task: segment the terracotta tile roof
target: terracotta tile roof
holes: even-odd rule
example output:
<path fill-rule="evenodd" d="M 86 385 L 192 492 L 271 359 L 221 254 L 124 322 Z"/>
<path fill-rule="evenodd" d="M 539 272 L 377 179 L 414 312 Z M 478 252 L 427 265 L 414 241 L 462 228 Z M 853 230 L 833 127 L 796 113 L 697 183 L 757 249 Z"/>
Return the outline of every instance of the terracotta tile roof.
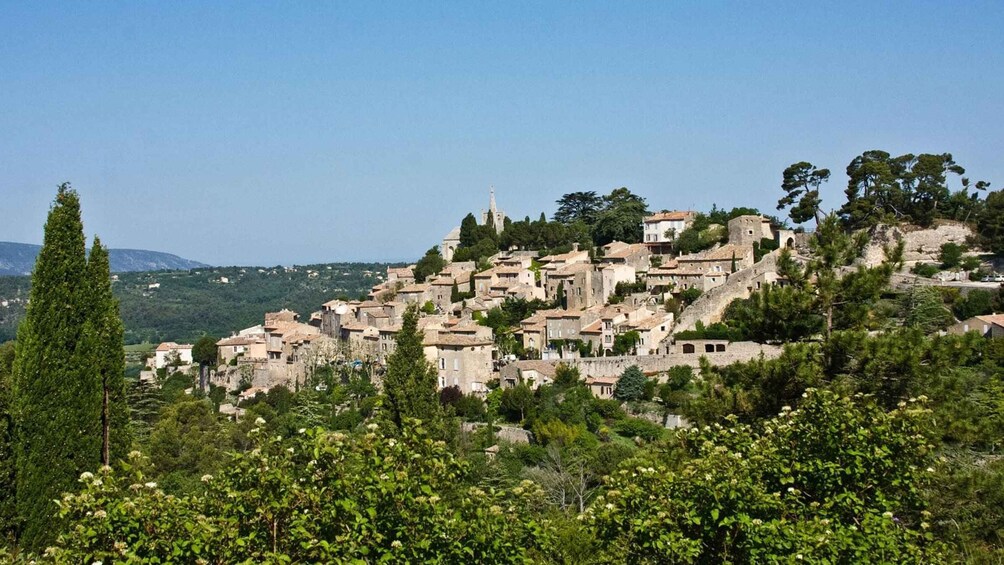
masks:
<path fill-rule="evenodd" d="M 592 270 L 593 266 L 589 263 L 574 263 L 559 267 L 559 268 L 548 275 L 550 277 L 558 277 L 571 276 L 575 274 Z"/>
<path fill-rule="evenodd" d="M 985 323 L 992 324 L 1004 327 L 1004 314 L 991 314 L 989 315 L 983 315 L 977 316 L 975 317 Z"/>
<path fill-rule="evenodd" d="M 630 324 L 631 327 L 642 330 L 650 330 L 661 325 L 665 324 L 669 325 L 672 324 L 670 317 L 666 316 L 655 315 Z"/>
<path fill-rule="evenodd" d="M 264 343 L 264 341 L 259 339 L 254 339 L 243 337 L 231 337 L 222 339 L 216 342 L 216 346 L 236 346 L 249 345 L 257 343 Z"/>
<path fill-rule="evenodd" d="M 670 211 L 666 212 L 659 212 L 644 218 L 643 222 L 647 223 L 651 223 L 663 221 L 678 221 L 685 220 L 694 215 L 694 212 L 690 211 Z"/>
<path fill-rule="evenodd" d="M 156 351 L 170 351 L 180 349 L 190 349 L 194 346 L 190 344 L 178 344 L 174 342 L 163 342 L 157 347 Z"/>
<path fill-rule="evenodd" d="M 487 338 L 481 338 L 474 336 L 449 333 L 437 333 L 434 335 L 426 335 L 423 345 L 434 346 L 469 347 L 492 345 L 492 340 Z"/>
<path fill-rule="evenodd" d="M 402 288 L 397 292 L 401 293 L 421 293 L 429 291 L 432 285 L 425 283 L 421 283 L 419 284 L 414 284 L 408 285 Z"/>
<path fill-rule="evenodd" d="M 552 377 L 556 374 L 556 365 L 548 361 L 536 360 L 521 360 L 514 363 L 517 368 L 522 371 L 535 371 L 545 376 Z"/>
<path fill-rule="evenodd" d="M 579 332 L 581 333 L 602 333 L 602 320 L 598 320 L 588 325 Z"/>
<path fill-rule="evenodd" d="M 603 259 L 617 259 L 626 258 L 636 254 L 648 252 L 648 247 L 641 243 L 633 244 L 622 247 L 605 255 Z"/>

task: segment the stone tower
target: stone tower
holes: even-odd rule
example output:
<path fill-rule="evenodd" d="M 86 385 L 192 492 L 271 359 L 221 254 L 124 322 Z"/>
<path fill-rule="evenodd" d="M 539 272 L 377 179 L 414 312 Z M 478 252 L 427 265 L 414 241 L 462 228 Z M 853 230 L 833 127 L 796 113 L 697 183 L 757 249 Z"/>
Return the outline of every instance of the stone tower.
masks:
<path fill-rule="evenodd" d="M 497 233 L 502 233 L 506 216 L 504 212 L 497 209 L 495 197 L 494 186 L 490 186 L 490 201 L 488 211 L 482 210 L 481 217 L 481 225 L 488 225 L 490 219 L 494 221 L 494 225 Z"/>

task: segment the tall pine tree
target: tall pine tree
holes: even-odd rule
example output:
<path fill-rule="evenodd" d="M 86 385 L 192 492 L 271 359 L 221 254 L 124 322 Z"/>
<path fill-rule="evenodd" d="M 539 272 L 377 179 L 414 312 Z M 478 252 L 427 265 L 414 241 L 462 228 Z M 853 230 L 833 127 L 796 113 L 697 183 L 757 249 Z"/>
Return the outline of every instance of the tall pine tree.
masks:
<path fill-rule="evenodd" d="M 64 183 L 59 189 L 45 225 L 44 242 L 33 271 L 30 298 L 25 318 L 19 328 L 16 347 L 12 398 L 15 426 L 15 505 L 21 524 L 21 545 L 30 550 L 40 550 L 51 540 L 57 529 L 53 525 L 54 500 L 73 488 L 81 472 L 96 469 L 100 463 L 101 443 L 101 386 L 97 372 L 79 365 L 81 341 L 92 341 L 84 335 L 87 322 L 84 276 L 87 266 L 78 194 Z"/>
<path fill-rule="evenodd" d="M 414 305 L 408 308 L 404 315 L 402 327 L 396 338 L 396 349 L 389 357 L 384 381 L 385 407 L 387 416 L 398 429 L 409 419 L 420 419 L 431 430 L 440 431 L 442 423 L 442 410 L 437 393 L 437 370 L 425 357 L 423 346 L 423 333 L 417 329 L 417 312 Z"/>

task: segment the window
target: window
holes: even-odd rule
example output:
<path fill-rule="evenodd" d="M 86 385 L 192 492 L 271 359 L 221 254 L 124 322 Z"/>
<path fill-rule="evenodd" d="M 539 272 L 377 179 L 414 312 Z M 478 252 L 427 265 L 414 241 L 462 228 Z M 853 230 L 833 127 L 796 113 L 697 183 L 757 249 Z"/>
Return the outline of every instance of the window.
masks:
<path fill-rule="evenodd" d="M 439 362 L 439 367 L 441 370 L 445 370 L 446 366 L 446 359 L 442 357 L 440 357 Z"/>
<path fill-rule="evenodd" d="M 695 346 L 692 344 L 684 344 L 682 348 L 684 354 L 686 354 L 691 353 L 689 354 L 695 353 Z"/>
<path fill-rule="evenodd" d="M 715 348 L 716 352 L 724 352 L 726 348 L 725 344 L 716 344 Z"/>
<path fill-rule="evenodd" d="M 713 353 L 715 349 L 713 344 L 705 344 L 705 352 L 709 353 Z"/>
<path fill-rule="evenodd" d="M 610 343 L 612 340 L 612 336 L 610 335 L 605 335 L 604 337 L 604 341 L 608 343 Z"/>
<path fill-rule="evenodd" d="M 456 371 L 459 370 L 460 366 L 459 362 L 459 358 L 454 358 L 453 368 L 455 372 Z"/>

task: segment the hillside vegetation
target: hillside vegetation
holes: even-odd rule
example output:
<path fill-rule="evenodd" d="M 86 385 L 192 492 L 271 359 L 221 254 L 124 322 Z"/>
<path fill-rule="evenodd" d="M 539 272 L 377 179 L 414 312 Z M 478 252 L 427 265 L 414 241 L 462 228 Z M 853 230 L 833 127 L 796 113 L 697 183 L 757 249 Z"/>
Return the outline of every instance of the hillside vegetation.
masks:
<path fill-rule="evenodd" d="M 112 288 L 121 305 L 121 314 L 126 327 L 125 343 L 171 341 L 192 342 L 202 335 L 225 336 L 238 329 L 261 323 L 264 312 L 288 308 L 298 312 L 306 318 L 324 302 L 340 296 L 355 298 L 365 293 L 384 276 L 387 265 L 380 263 L 334 263 L 305 266 L 283 267 L 229 267 L 171 271 L 120 273 Z M 23 318 L 30 286 L 30 277 L 0 277 L 0 342 L 15 339 L 18 322 Z"/>

